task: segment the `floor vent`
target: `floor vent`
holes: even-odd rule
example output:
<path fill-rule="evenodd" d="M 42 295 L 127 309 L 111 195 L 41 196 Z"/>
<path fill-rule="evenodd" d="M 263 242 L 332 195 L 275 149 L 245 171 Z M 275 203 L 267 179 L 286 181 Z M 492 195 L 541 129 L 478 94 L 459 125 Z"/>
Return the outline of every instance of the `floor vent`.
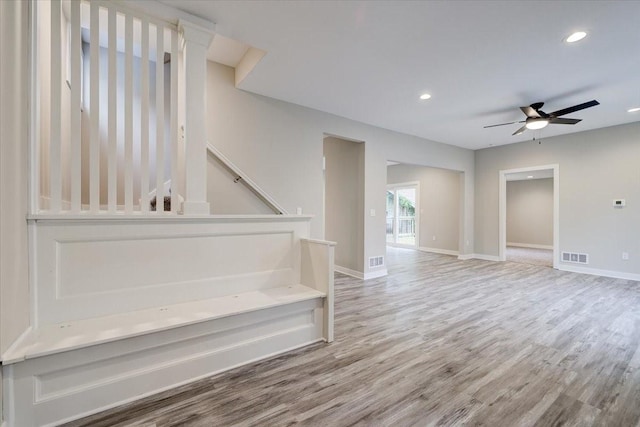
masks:
<path fill-rule="evenodd" d="M 369 268 L 375 267 L 379 267 L 384 265 L 384 257 L 382 256 L 377 256 L 375 257 L 370 257 L 369 260 Z"/>
<path fill-rule="evenodd" d="M 566 252 L 562 252 L 562 262 L 576 263 L 583 264 L 588 264 L 588 254 L 576 253 Z"/>

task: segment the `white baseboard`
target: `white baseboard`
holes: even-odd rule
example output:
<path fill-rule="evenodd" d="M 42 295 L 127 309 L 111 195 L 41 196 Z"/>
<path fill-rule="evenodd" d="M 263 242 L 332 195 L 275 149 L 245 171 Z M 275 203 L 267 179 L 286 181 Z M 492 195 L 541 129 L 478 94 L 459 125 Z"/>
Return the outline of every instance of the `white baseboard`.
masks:
<path fill-rule="evenodd" d="M 499 257 L 497 256 L 482 254 L 463 254 L 458 256 L 458 259 L 463 260 L 476 259 L 496 262 L 500 261 Z"/>
<path fill-rule="evenodd" d="M 369 272 L 364 274 L 364 280 L 372 279 L 387 276 L 388 274 L 386 267 L 385 269 L 381 269 Z"/>
<path fill-rule="evenodd" d="M 365 280 L 377 278 L 385 276 L 388 274 L 387 269 L 382 269 L 376 270 L 366 273 L 364 273 L 344 267 L 337 265 L 334 266 L 334 271 L 353 277 L 358 279 Z"/>
<path fill-rule="evenodd" d="M 543 245 L 535 244 L 521 243 L 507 242 L 506 246 L 520 247 L 524 248 L 539 249 L 553 250 L 553 245 Z"/>
<path fill-rule="evenodd" d="M 344 267 L 338 265 L 334 265 L 334 271 L 362 280 L 364 279 L 364 273 Z"/>
<path fill-rule="evenodd" d="M 640 281 L 640 274 L 623 272 L 608 270 L 597 269 L 586 267 L 570 265 L 563 264 L 559 264 L 558 267 L 559 270 L 564 271 L 578 273 L 601 276 L 621 279 L 630 280 Z"/>
<path fill-rule="evenodd" d="M 459 255 L 459 251 L 451 250 L 436 248 L 422 247 L 418 247 L 418 250 L 424 252 L 435 253 L 440 254 L 457 256 Z"/>

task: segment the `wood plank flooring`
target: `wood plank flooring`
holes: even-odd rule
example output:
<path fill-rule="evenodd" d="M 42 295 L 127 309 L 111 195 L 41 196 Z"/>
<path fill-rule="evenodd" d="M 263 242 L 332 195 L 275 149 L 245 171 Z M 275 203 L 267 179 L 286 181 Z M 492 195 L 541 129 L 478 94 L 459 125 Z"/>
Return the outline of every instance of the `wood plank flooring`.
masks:
<path fill-rule="evenodd" d="M 336 341 L 330 345 L 320 344 L 243 367 L 68 424 L 72 426 L 164 427 L 169 426 L 455 426 L 640 426 L 640 282 L 562 272 L 534 265 L 480 261 L 460 261 L 453 257 L 391 248 L 387 255 L 389 276 L 364 282 L 339 274 L 336 279 Z"/>

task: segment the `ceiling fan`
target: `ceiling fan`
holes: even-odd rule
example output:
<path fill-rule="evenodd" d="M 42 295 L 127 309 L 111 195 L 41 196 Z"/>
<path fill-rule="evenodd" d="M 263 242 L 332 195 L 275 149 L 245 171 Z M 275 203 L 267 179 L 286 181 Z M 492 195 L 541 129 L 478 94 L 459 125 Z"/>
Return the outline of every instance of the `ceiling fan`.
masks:
<path fill-rule="evenodd" d="M 483 128 L 488 128 L 513 124 L 518 123 L 526 123 L 524 125 L 511 135 L 519 135 L 528 129 L 533 130 L 545 128 L 549 124 L 563 124 L 574 125 L 581 121 L 581 119 L 560 118 L 561 116 L 598 105 L 600 104 L 596 99 L 591 101 L 576 105 L 549 113 L 540 110 L 544 104 L 543 102 L 538 102 L 525 107 L 520 107 L 523 113 L 527 116 L 526 120 L 486 126 Z"/>

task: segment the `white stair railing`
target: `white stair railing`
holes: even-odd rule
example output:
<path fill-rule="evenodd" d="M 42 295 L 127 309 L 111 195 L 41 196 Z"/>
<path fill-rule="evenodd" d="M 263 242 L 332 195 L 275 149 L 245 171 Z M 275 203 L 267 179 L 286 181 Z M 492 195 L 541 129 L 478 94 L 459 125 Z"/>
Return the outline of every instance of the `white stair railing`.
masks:
<path fill-rule="evenodd" d="M 265 191 L 260 187 L 243 172 L 221 152 L 215 147 L 211 143 L 207 143 L 207 151 L 220 160 L 225 167 L 237 177 L 234 181 L 235 183 L 241 182 L 249 188 L 249 189 L 278 215 L 286 215 L 289 213 Z"/>
<path fill-rule="evenodd" d="M 149 213 L 149 192 L 155 189 L 157 199 L 162 200 L 166 194 L 163 183 L 170 178 L 175 188 L 184 176 L 184 166 L 181 161 L 178 131 L 179 79 L 184 77 L 178 64 L 182 62 L 177 25 L 145 15 L 119 2 L 91 0 L 65 2 L 54 0 L 50 2 L 35 2 L 38 35 L 36 72 L 41 83 L 36 97 L 39 114 L 34 117 L 40 138 L 34 151 L 39 159 L 39 171 L 33 171 L 37 205 L 32 208 L 33 213 L 60 214 L 64 213 L 115 214 Z M 179 207 L 177 191 L 172 191 L 171 213 L 176 214 Z M 158 209 L 162 212 L 164 204 L 158 203 Z"/>

